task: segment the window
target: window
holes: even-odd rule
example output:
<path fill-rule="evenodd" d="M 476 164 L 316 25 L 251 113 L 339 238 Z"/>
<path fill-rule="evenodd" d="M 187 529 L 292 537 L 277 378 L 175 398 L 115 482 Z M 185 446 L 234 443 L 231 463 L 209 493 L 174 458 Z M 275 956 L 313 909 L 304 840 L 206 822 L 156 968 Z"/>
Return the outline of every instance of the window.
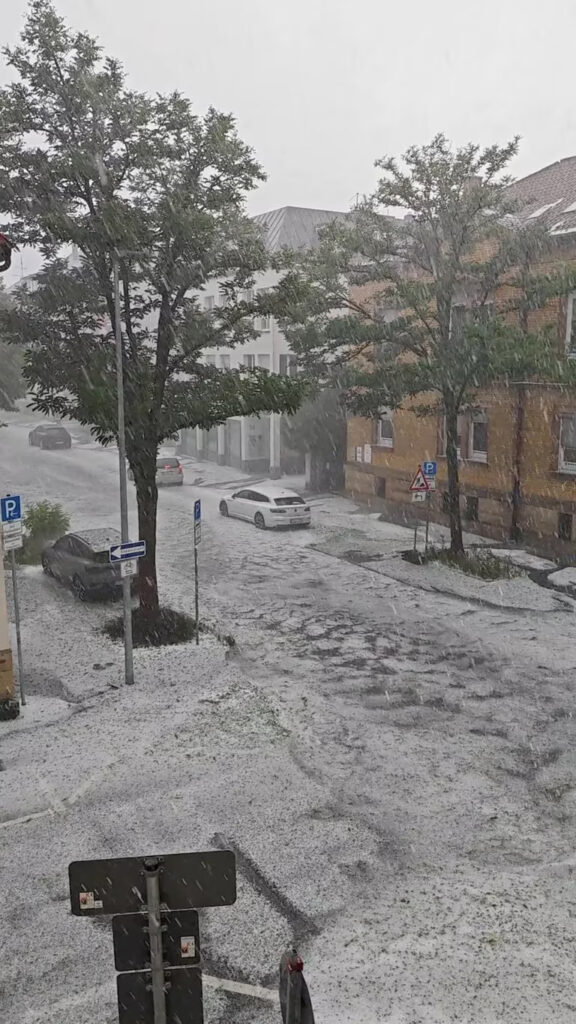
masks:
<path fill-rule="evenodd" d="M 573 522 L 573 518 L 572 514 L 566 513 L 558 513 L 558 538 L 562 540 L 572 540 Z"/>
<path fill-rule="evenodd" d="M 247 492 L 249 500 L 256 502 L 263 503 L 269 503 L 269 498 L 261 493 L 253 491 Z"/>
<path fill-rule="evenodd" d="M 462 444 L 462 440 L 465 424 L 465 416 L 462 414 L 458 416 L 457 433 L 457 455 L 458 459 L 461 459 Z M 444 457 L 446 456 L 446 420 L 444 416 L 442 426 L 441 449 L 440 455 Z"/>
<path fill-rule="evenodd" d="M 451 504 L 450 500 L 450 496 L 449 492 L 442 492 L 442 509 L 443 513 L 448 514 L 450 513 Z"/>
<path fill-rule="evenodd" d="M 242 296 L 242 300 L 247 303 L 252 303 L 254 299 L 254 291 L 252 288 L 248 288 L 243 291 Z"/>
<path fill-rule="evenodd" d="M 265 353 L 257 355 L 257 364 L 260 368 L 268 370 L 270 369 L 270 355 Z"/>
<path fill-rule="evenodd" d="M 256 328 L 262 332 L 266 332 L 270 331 L 271 327 L 271 319 L 270 315 L 264 315 L 256 318 Z M 258 296 L 263 296 L 270 290 L 267 288 L 261 288 L 257 290 Z"/>
<path fill-rule="evenodd" d="M 393 416 L 392 412 L 384 409 L 380 414 L 378 421 L 378 426 L 377 443 L 381 446 L 390 448 L 394 448 L 394 439 Z"/>
<path fill-rule="evenodd" d="M 472 522 L 477 522 L 479 518 L 479 501 L 478 497 L 472 496 L 466 496 L 465 515 L 466 519 Z"/>
<path fill-rule="evenodd" d="M 255 366 L 255 362 L 256 358 L 254 354 L 243 354 L 243 364 L 246 368 L 253 369 Z"/>
<path fill-rule="evenodd" d="M 576 358 L 576 291 L 567 296 L 566 315 L 566 351 L 571 358 Z"/>
<path fill-rule="evenodd" d="M 471 419 L 469 433 L 469 458 L 474 461 L 487 462 L 488 454 L 488 422 L 485 413 L 473 413 Z"/>
<path fill-rule="evenodd" d="M 281 354 L 279 357 L 279 374 L 293 377 L 297 375 L 298 371 L 298 366 L 297 357 L 291 354 Z"/>
<path fill-rule="evenodd" d="M 565 472 L 576 474 L 576 414 L 566 415 L 561 417 L 560 428 L 559 463 L 559 469 Z"/>
<path fill-rule="evenodd" d="M 211 366 L 215 366 L 216 364 L 216 356 L 215 354 L 205 355 L 205 361 L 206 365 Z"/>
<path fill-rule="evenodd" d="M 305 504 L 304 500 L 300 497 L 295 495 L 284 497 L 278 497 L 274 500 L 275 506 L 290 506 L 303 505 Z"/>
<path fill-rule="evenodd" d="M 212 311 L 215 306 L 215 300 L 214 296 L 205 296 L 203 304 L 205 311 Z"/>
<path fill-rule="evenodd" d="M 219 356 L 220 368 L 228 371 L 230 368 L 230 354 L 224 354 Z"/>

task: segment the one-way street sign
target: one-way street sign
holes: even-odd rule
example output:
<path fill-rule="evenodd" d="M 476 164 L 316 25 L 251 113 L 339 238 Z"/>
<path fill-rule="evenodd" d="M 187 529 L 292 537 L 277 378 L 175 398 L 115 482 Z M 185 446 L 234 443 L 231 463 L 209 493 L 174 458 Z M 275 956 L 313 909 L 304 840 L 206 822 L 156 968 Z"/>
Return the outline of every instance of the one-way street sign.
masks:
<path fill-rule="evenodd" d="M 141 540 L 133 542 L 127 542 L 110 547 L 109 552 L 109 558 L 110 562 L 116 562 L 134 559 L 143 557 L 146 553 L 146 542 Z"/>

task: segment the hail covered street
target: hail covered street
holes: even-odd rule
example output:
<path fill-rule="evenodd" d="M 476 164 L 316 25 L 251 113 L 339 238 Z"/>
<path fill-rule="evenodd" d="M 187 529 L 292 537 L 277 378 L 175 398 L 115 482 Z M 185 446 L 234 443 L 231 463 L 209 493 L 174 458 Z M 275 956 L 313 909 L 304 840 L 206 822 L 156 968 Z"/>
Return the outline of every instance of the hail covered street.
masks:
<path fill-rule="evenodd" d="M 116 1020 L 112 941 L 108 922 L 70 917 L 66 866 L 73 860 L 228 847 L 236 850 L 239 892 L 235 906 L 201 913 L 206 1021 L 280 1021 L 274 998 L 278 957 L 294 941 L 303 957 L 318 1023 L 485 1024 L 574 1020 L 576 749 L 573 711 L 576 676 L 575 603 L 523 578 L 486 585 L 448 570 L 411 567 L 399 555 L 410 543 L 408 530 L 379 521 L 340 496 L 312 498 L 313 527 L 306 531 L 266 532 L 217 514 L 221 496 L 241 483 L 237 470 L 184 461 L 185 485 L 160 491 L 158 562 L 162 601 L 193 613 L 193 504 L 201 497 L 203 516 L 200 570 L 201 616 L 214 630 L 195 644 L 135 653 L 136 687 L 124 689 L 122 649 L 100 633 L 111 605 L 81 602 L 34 566 L 20 570 L 23 642 L 29 703 L 18 721 L 0 724 L 0 885 L 3 892 L 1 1018 L 6 1024 L 94 1024 Z M 77 431 L 70 451 L 42 451 L 28 446 L 31 413 L 19 413 L 0 432 L 0 489 L 22 495 L 25 504 L 44 499 L 61 502 L 75 529 L 118 524 L 117 458 Z M 132 537 L 137 535 L 131 491 Z M 232 649 L 215 634 L 236 639 Z"/>

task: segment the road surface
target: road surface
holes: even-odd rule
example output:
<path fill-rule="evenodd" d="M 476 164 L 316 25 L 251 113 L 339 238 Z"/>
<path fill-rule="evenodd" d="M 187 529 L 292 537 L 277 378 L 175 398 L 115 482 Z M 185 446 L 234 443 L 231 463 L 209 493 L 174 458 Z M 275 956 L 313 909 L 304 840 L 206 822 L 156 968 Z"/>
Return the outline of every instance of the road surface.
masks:
<path fill-rule="evenodd" d="M 111 936 L 105 923 L 72 920 L 67 912 L 66 865 L 72 859 L 231 846 L 238 855 L 239 899 L 234 908 L 205 913 L 202 926 L 207 972 L 269 987 L 285 944 L 299 942 L 318 1021 L 404 1024 L 573 1021 L 576 1005 L 573 994 L 575 774 L 573 700 L 576 654 L 573 606 L 547 597 L 537 611 L 489 607 L 470 592 L 469 598 L 430 591 L 327 553 L 345 534 L 352 549 L 366 519 L 342 498 L 315 501 L 313 530 L 274 534 L 217 515 L 229 470 L 186 465 L 186 486 L 160 492 L 159 575 L 163 599 L 173 607 L 193 610 L 193 502 L 202 498 L 201 592 L 203 616 L 238 641 L 232 653 L 209 637 L 200 646 L 136 653 L 137 688 L 127 692 L 121 686 L 122 651 L 99 634 L 110 607 L 82 604 L 34 568 L 22 572 L 23 628 L 31 707 L 18 723 L 4 725 L 0 782 L 5 989 L 3 1019 L 9 1024 L 88 1024 L 115 1020 Z M 59 453 L 28 448 L 26 416 L 0 431 L 0 489 L 31 500 L 60 500 L 75 528 L 118 524 L 117 462 L 114 454 L 84 443 Z M 211 988 L 208 1021 L 280 1019 L 270 1005 Z M 397 528 L 381 527 L 385 545 Z"/>

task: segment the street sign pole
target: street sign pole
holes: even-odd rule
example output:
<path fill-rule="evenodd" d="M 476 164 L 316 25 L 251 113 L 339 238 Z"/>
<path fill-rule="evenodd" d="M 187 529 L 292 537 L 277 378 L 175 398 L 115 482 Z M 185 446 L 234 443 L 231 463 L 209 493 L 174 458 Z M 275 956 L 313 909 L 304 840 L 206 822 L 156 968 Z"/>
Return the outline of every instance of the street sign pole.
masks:
<path fill-rule="evenodd" d="M 162 927 L 160 901 L 159 871 L 160 867 L 159 861 L 155 859 L 145 860 L 149 941 L 154 1019 L 154 1024 L 166 1024 L 166 1010 L 164 964 L 162 936 Z"/>
<path fill-rule="evenodd" d="M 428 550 L 429 540 L 430 515 L 431 509 L 431 493 L 429 490 L 426 494 L 426 509 L 425 532 L 425 541 L 424 554 L 426 555 Z"/>
<path fill-rule="evenodd" d="M 20 616 L 18 588 L 16 566 L 15 550 L 11 549 L 11 566 L 15 620 L 16 639 L 17 645 L 18 679 L 19 686 L 20 702 L 24 707 L 26 704 L 26 700 L 24 682 L 23 661 L 21 637 Z"/>
<path fill-rule="evenodd" d="M 120 299 L 119 270 L 119 255 L 115 252 L 113 258 L 114 301 L 116 354 L 118 423 L 118 439 L 121 533 L 122 543 L 128 543 L 129 537 L 125 433 L 124 384 L 123 350 Z M 129 576 L 123 576 L 122 580 L 124 628 L 125 684 L 131 686 L 134 682 L 132 626 L 132 603 L 131 580 Z"/>
<path fill-rule="evenodd" d="M 195 580 L 195 610 L 196 632 L 196 645 L 199 645 L 199 590 L 198 567 L 198 548 L 196 544 L 194 547 L 194 558 Z"/>
<path fill-rule="evenodd" d="M 194 504 L 194 558 L 195 580 L 195 610 L 196 632 L 196 645 L 199 645 L 199 632 L 200 628 L 199 617 L 199 589 L 198 566 L 198 548 L 201 538 L 201 502 L 198 498 Z"/>

